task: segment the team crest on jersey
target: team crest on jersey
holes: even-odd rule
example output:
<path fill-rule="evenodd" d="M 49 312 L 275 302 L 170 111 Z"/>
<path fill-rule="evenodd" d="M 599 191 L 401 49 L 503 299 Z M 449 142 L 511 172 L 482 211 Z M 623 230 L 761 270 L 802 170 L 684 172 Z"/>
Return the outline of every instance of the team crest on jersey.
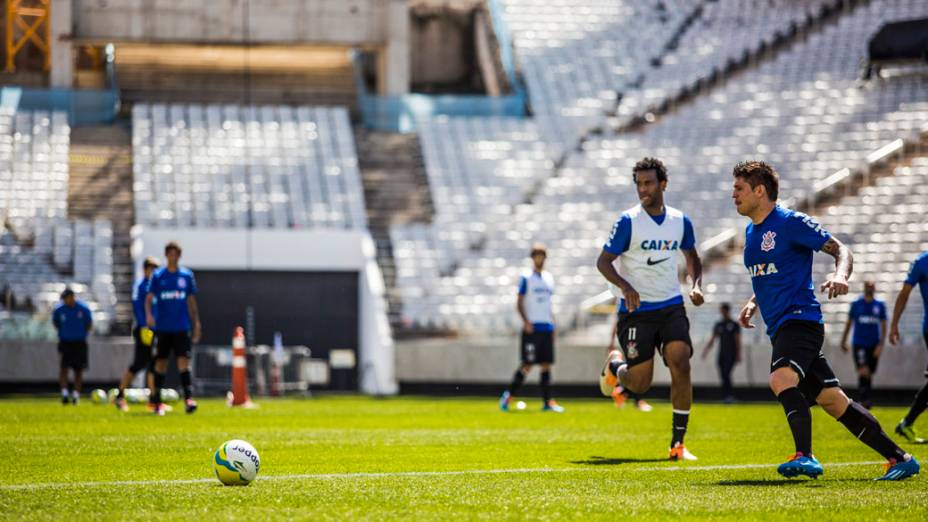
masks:
<path fill-rule="evenodd" d="M 187 286 L 186 281 L 185 279 L 181 278 L 179 278 L 177 282 L 178 287 L 180 288 L 184 288 Z"/>
<path fill-rule="evenodd" d="M 775 247 L 775 239 L 776 233 L 772 231 L 767 231 L 769 232 L 764 233 L 762 237 L 761 250 L 765 252 L 772 251 Z"/>
<path fill-rule="evenodd" d="M 639 353 L 637 349 L 637 345 L 636 341 L 627 341 L 627 356 L 630 360 L 638 357 Z"/>

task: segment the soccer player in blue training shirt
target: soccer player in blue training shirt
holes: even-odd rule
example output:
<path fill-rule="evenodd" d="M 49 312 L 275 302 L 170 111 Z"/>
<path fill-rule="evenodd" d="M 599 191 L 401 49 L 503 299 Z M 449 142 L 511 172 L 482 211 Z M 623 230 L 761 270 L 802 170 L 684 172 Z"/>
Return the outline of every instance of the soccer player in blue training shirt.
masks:
<path fill-rule="evenodd" d="M 752 281 L 754 294 L 741 311 L 739 321 L 743 328 L 754 328 L 750 321 L 759 307 L 773 345 L 769 385 L 783 407 L 795 443 L 796 453 L 790 460 L 778 467 L 778 472 L 785 477 L 804 475 L 815 478 L 823 473 L 823 469 L 812 453 L 812 419 L 808 401 L 815 402 L 841 423 L 856 437 L 888 460 L 886 473 L 878 480 L 900 480 L 917 474 L 920 468 L 917 460 L 891 440 L 871 413 L 845 395 L 823 352 L 824 330 L 821 306 L 816 298 L 812 278 L 813 253 L 822 250 L 836 259 L 836 270 L 820 288 L 830 299 L 846 294 L 853 261 L 851 251 L 810 217 L 777 204 L 779 177 L 773 167 L 761 161 L 741 162 L 733 169 L 734 183 L 732 196 L 738 212 L 751 220 L 746 229 L 743 257 Z"/>
<path fill-rule="evenodd" d="M 62 303 L 55 308 L 52 314 L 53 323 L 58 332 L 59 341 L 58 350 L 60 357 L 59 384 L 60 383 L 62 404 L 78 404 L 82 385 L 82 373 L 88 366 L 88 346 L 86 341 L 88 333 L 92 330 L 92 312 L 86 304 L 76 299 L 73 289 L 67 288 L 61 294 Z M 74 374 L 73 389 L 69 392 L 70 384 L 68 378 L 69 368 Z"/>
<path fill-rule="evenodd" d="M 865 408 L 870 409 L 873 404 L 870 398 L 872 378 L 877 369 L 878 361 L 884 346 L 887 332 L 886 325 L 887 316 L 885 302 L 875 299 L 875 283 L 868 279 L 864 284 L 864 294 L 852 303 L 842 336 L 841 349 L 845 352 L 849 351 L 847 340 L 852 324 L 854 332 L 852 342 L 854 359 L 858 374 L 858 400 Z"/>
<path fill-rule="evenodd" d="M 702 360 L 707 357 L 717 338 L 719 342 L 719 350 L 717 361 L 721 382 L 723 400 L 724 404 L 731 404 L 735 402 L 731 375 L 734 368 L 741 360 L 741 337 L 739 324 L 730 318 L 730 304 L 722 303 L 720 307 L 721 319 L 714 324 L 711 336 L 705 345 L 702 354 Z"/>
<path fill-rule="evenodd" d="M 144 331 L 148 330 L 145 312 L 145 302 L 153 273 L 161 265 L 157 259 L 149 256 L 143 261 L 143 275 L 134 283 L 132 298 L 134 319 L 135 323 L 132 333 L 135 347 L 133 361 L 123 376 L 119 385 L 118 392 L 114 402 L 117 409 L 126 412 L 130 409 L 125 398 L 125 389 L 140 370 L 147 369 L 147 379 L 150 390 L 154 391 L 154 386 L 152 348 L 150 342 L 146 345 Z M 154 407 L 154 393 L 151 393 L 149 404 Z"/>
<path fill-rule="evenodd" d="M 155 331 L 155 357 L 154 388 L 153 392 L 156 415 L 165 415 L 165 405 L 160 400 L 169 358 L 172 353 L 176 358 L 185 400 L 185 411 L 189 414 L 196 410 L 197 404 L 192 397 L 192 385 L 189 364 L 192 353 L 192 345 L 199 341 L 201 330 L 196 299 L 197 289 L 192 271 L 179 265 L 182 250 L 179 244 L 172 241 L 165 246 L 165 255 L 167 266 L 159 269 L 153 273 L 145 303 L 145 309 L 147 325 Z"/>
<path fill-rule="evenodd" d="M 924 307 L 924 314 L 922 326 L 923 338 L 928 348 L 928 250 L 918 256 L 912 263 L 895 303 L 891 325 L 890 341 L 892 345 L 897 345 L 900 339 L 899 322 L 904 311 L 909 297 L 914 286 L 919 285 Z M 919 390 L 909 411 L 896 427 L 895 431 L 911 442 L 921 444 L 928 443 L 925 439 L 919 437 L 913 427 L 917 418 L 928 406 L 928 381 L 924 386 Z M 928 379 L 928 367 L 924 376 Z"/>
<path fill-rule="evenodd" d="M 596 267 L 610 284 L 614 295 L 619 298 L 617 331 L 621 349 L 610 352 L 600 375 L 600 392 L 609 397 L 617 385 L 641 395 L 649 389 L 653 378 L 654 356 L 658 352 L 671 373 L 672 431 L 669 454 L 670 460 L 697 460 L 684 444 L 692 400 L 690 365 L 693 349 L 677 271 L 679 254 L 683 253 L 692 286 L 689 297 L 694 306 L 699 306 L 705 302 L 701 288 L 702 264 L 695 247 L 695 234 L 689 218 L 680 211 L 664 204 L 663 194 L 668 184 L 667 168 L 659 159 L 645 158 L 634 165 L 632 174 L 640 204 L 620 214 L 597 260 Z M 621 276 L 614 265 L 617 259 L 620 265 Z"/>
<path fill-rule="evenodd" d="M 518 289 L 517 310 L 523 323 L 521 335 L 521 364 L 514 374 L 510 387 L 502 393 L 499 403 L 501 411 L 509 411 L 511 400 L 519 391 L 527 374 L 535 364 L 539 364 L 541 371 L 540 381 L 543 401 L 542 411 L 561 413 L 565 410 L 551 398 L 551 380 L 550 369 L 554 362 L 554 346 L 555 324 L 551 301 L 554 290 L 554 280 L 552 275 L 543 269 L 547 254 L 545 247 L 537 243 L 531 247 L 530 255 L 534 268 L 521 276 Z"/>

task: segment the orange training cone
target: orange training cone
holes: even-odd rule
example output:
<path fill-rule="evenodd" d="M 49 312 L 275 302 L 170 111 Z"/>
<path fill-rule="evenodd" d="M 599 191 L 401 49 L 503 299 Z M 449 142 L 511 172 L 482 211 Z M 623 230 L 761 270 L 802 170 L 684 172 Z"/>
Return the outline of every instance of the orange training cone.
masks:
<path fill-rule="evenodd" d="M 244 332 L 242 327 L 236 327 L 232 342 L 233 348 L 232 371 L 232 406 L 251 406 L 251 402 L 248 395 L 247 386 L 247 375 Z"/>

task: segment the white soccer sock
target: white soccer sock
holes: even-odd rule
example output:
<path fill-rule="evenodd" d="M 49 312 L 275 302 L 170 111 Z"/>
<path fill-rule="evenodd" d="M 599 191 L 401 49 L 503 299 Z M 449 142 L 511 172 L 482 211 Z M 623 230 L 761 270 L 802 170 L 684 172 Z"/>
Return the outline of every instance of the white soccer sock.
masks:
<path fill-rule="evenodd" d="M 72 398 L 79 398 L 80 393 L 76 390 L 74 390 L 71 394 Z"/>
<path fill-rule="evenodd" d="M 69 395 L 68 389 L 66 388 L 61 388 L 61 393 L 62 397 L 68 397 Z"/>

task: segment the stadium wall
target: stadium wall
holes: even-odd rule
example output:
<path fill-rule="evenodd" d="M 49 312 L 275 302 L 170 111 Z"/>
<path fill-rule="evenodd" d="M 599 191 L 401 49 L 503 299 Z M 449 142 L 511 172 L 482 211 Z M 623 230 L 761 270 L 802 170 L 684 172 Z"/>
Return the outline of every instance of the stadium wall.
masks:
<path fill-rule="evenodd" d="M 396 348 L 397 379 L 402 385 L 430 383 L 437 384 L 466 384 L 499 385 L 501 390 L 510 380 L 519 363 L 517 335 L 507 337 L 442 339 L 431 338 L 398 341 Z M 557 341 L 553 380 L 556 385 L 587 386 L 598 394 L 598 376 L 606 353 L 605 344 L 595 344 L 568 338 Z M 889 346 L 885 348 L 873 381 L 875 388 L 916 389 L 924 384 L 923 372 L 928 364 L 928 353 L 918 339 L 899 347 Z M 744 335 L 744 361 L 734 369 L 733 378 L 736 387 L 766 388 L 770 362 L 770 343 L 760 329 Z M 719 381 L 716 363 L 717 345 L 705 361 L 699 357 L 707 337 L 694 336 L 696 352 L 691 360 L 692 381 L 695 386 L 717 386 Z M 824 350 L 844 388 L 856 388 L 857 380 L 851 353 L 842 353 L 839 346 L 826 344 Z M 654 386 L 661 386 L 670 384 L 670 371 L 659 361 L 655 361 Z M 533 370 L 526 382 L 537 383 L 539 371 Z"/>
<path fill-rule="evenodd" d="M 349 272 L 358 274 L 358 357 L 357 366 L 360 390 L 365 393 L 379 395 L 395 394 L 398 390 L 394 373 L 394 356 L 392 334 L 388 323 L 383 278 L 376 264 L 374 243 L 367 231 L 349 230 L 176 229 L 150 229 L 139 226 L 135 228 L 132 251 L 137 271 L 144 256 L 163 257 L 163 245 L 171 240 L 178 241 L 184 249 L 182 263 L 194 270 L 277 272 Z"/>

